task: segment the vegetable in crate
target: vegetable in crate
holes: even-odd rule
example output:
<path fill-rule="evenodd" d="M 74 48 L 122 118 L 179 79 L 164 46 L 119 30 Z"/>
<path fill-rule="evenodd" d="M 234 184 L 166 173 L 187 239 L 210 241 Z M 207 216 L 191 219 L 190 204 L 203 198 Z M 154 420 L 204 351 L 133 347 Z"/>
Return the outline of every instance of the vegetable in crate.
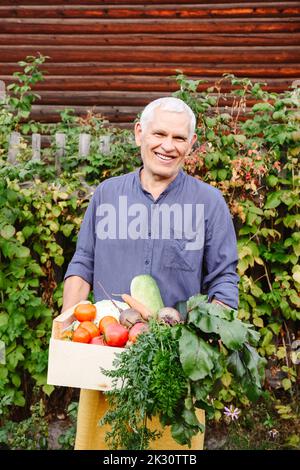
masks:
<path fill-rule="evenodd" d="M 159 416 L 162 425 L 170 425 L 173 439 L 181 445 L 190 444 L 193 436 L 204 429 L 198 421 L 195 412 L 196 407 L 205 409 L 208 419 L 214 418 L 214 402 L 222 405 L 219 394 L 225 377 L 230 377 L 230 386 L 235 395 L 254 401 L 261 395 L 264 376 L 265 359 L 259 356 L 255 347 L 260 335 L 250 325 L 237 319 L 237 312 L 207 302 L 207 296 L 195 295 L 187 301 L 187 320 L 185 324 L 179 323 L 171 327 L 166 324 L 157 322 L 151 318 L 149 322 L 150 330 L 140 335 L 135 343 L 115 359 L 114 365 L 117 369 L 103 372 L 113 379 L 113 389 L 106 393 L 110 408 L 99 424 L 110 424 L 111 428 L 106 437 L 109 446 L 113 449 L 147 449 L 153 440 L 159 438 L 159 433 L 149 429 L 149 421 L 154 416 Z M 122 387 L 117 388 L 117 381 L 122 381 Z"/>
<path fill-rule="evenodd" d="M 151 316 L 157 316 L 159 310 L 164 307 L 163 301 L 160 292 L 159 288 L 154 278 L 151 275 L 145 274 L 134 276 L 131 282 L 130 288 L 131 296 L 147 308 L 151 312 Z M 144 319 L 148 320 L 150 314 Z"/>

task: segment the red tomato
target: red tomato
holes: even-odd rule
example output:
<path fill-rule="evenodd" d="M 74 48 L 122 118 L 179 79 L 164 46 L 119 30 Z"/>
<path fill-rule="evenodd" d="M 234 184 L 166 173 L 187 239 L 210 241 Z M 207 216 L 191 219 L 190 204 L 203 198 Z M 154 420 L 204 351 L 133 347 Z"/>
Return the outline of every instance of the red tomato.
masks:
<path fill-rule="evenodd" d="M 79 326 L 74 332 L 72 340 L 75 342 L 85 343 L 89 343 L 89 342 L 91 338 L 90 334 L 86 329 Z"/>
<path fill-rule="evenodd" d="M 117 347 L 123 347 L 126 343 L 128 339 L 128 334 L 129 336 L 128 330 L 123 326 L 118 323 L 116 324 L 112 324 L 108 325 L 105 329 L 104 336 L 107 345 Z"/>
<path fill-rule="evenodd" d="M 99 330 L 100 334 L 103 334 L 107 326 L 111 324 L 118 324 L 118 320 L 113 316 L 111 316 L 107 315 L 102 318 L 99 323 Z"/>
<path fill-rule="evenodd" d="M 94 344 L 104 346 L 106 346 L 106 341 L 105 343 L 104 337 L 102 334 L 101 336 L 97 336 L 93 338 L 90 340 L 90 344 Z"/>
<path fill-rule="evenodd" d="M 74 314 L 77 320 L 81 322 L 86 321 L 90 321 L 94 320 L 97 311 L 95 305 L 91 304 L 78 304 L 74 311 Z"/>
<path fill-rule="evenodd" d="M 93 338 L 99 335 L 99 330 L 95 323 L 94 323 L 90 321 L 83 321 L 80 325 L 80 326 L 88 331 L 92 339 Z"/>

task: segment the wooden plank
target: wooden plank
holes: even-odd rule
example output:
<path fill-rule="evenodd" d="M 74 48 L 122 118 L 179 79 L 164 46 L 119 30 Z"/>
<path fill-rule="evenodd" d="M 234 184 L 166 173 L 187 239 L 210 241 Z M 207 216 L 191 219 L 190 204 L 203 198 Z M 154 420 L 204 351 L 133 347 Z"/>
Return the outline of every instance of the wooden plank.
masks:
<path fill-rule="evenodd" d="M 109 107 L 101 106 L 93 106 L 93 112 L 102 114 L 104 118 L 109 120 L 109 126 L 113 123 L 123 123 L 126 128 L 133 129 L 134 122 L 138 114 L 143 109 L 144 106 L 131 106 L 133 107 L 125 106 L 107 106 Z M 32 111 L 30 118 L 40 122 L 53 123 L 60 121 L 60 112 L 64 110 L 65 106 L 46 106 L 34 105 Z M 88 106 L 74 106 L 73 108 L 76 115 L 85 117 L 90 109 Z M 228 112 L 228 108 L 220 108 L 220 112 Z M 250 111 L 248 107 L 245 111 L 246 115 Z"/>
<path fill-rule="evenodd" d="M 80 157 L 87 157 L 89 153 L 90 146 L 91 140 L 91 135 L 86 133 L 80 133 L 79 138 L 79 152 L 78 152 Z"/>
<path fill-rule="evenodd" d="M 93 108 L 95 105 L 103 107 L 113 106 L 118 108 L 121 113 L 122 108 L 140 106 L 144 106 L 152 100 L 165 96 L 170 96 L 170 89 L 166 91 L 152 92 L 142 92 L 126 91 L 126 95 L 124 91 L 94 92 L 83 92 L 79 93 L 69 92 L 40 92 L 42 100 L 37 103 L 44 106 L 52 105 L 64 105 L 70 107 L 74 107 L 83 106 Z M 226 100 L 223 104 L 231 105 L 234 99 L 233 95 L 228 94 Z M 247 102 L 250 107 L 258 101 L 254 99 L 247 99 Z M 230 93 L 230 89 L 225 86 L 223 92 Z"/>
<path fill-rule="evenodd" d="M 176 0 L 176 3 L 169 0 L 147 0 L 147 4 L 155 5 L 168 4 L 168 5 L 173 4 L 186 6 L 184 5 L 188 4 L 200 4 L 202 5 L 209 4 L 209 0 L 188 0 L 188 2 L 185 0 Z M 40 6 L 41 0 L 1 0 L 0 4 L 9 6 L 12 5 L 24 5 L 24 3 L 27 5 L 36 5 Z M 51 0 L 51 5 L 82 5 L 82 0 Z M 102 0 L 100 4 L 107 5 L 128 5 L 129 0 Z M 275 2 L 272 0 L 253 0 L 249 2 L 249 0 L 243 0 L 237 4 L 243 3 L 252 5 L 254 4 L 283 3 L 285 2 Z M 235 3 L 231 0 L 217 0 L 216 4 L 226 5 Z M 136 5 L 145 5 L 145 0 L 131 0 L 129 4 Z M 84 3 L 86 5 L 99 5 L 99 0 L 85 0 Z M 297 1 L 288 3 L 298 3 Z"/>
<path fill-rule="evenodd" d="M 99 138 L 99 148 L 98 146 L 99 152 L 100 152 L 105 155 L 108 155 L 110 151 L 110 136 L 108 135 L 104 135 Z"/>
<path fill-rule="evenodd" d="M 70 76 L 74 75 L 79 76 L 81 75 L 88 76 L 92 70 L 94 75 L 113 75 L 117 76 L 130 75 L 146 75 L 166 76 L 175 75 L 177 70 L 179 70 L 186 74 L 195 76 L 199 79 L 203 76 L 211 77 L 220 76 L 225 73 L 234 73 L 236 76 L 254 78 L 290 77 L 299 76 L 300 70 L 300 64 L 291 64 L 287 63 L 273 64 L 266 63 L 253 65 L 233 63 L 227 65 L 223 64 L 214 64 L 209 61 L 209 63 L 205 63 L 185 64 L 168 62 L 168 64 L 154 63 L 143 64 L 135 63 L 120 63 L 100 62 L 55 63 L 47 62 L 40 68 L 48 75 L 66 75 Z M 22 68 L 16 63 L 0 63 L 1 76 L 7 76 L 7 79 L 13 79 L 9 75 Z"/>
<path fill-rule="evenodd" d="M 93 106 L 93 112 L 101 114 L 107 119 L 111 122 L 124 122 L 133 123 L 137 115 L 141 108 L 139 107 L 102 106 Z M 33 105 L 31 114 L 30 119 L 36 120 L 40 122 L 56 122 L 60 121 L 60 117 L 59 113 L 65 109 L 65 106 L 56 106 Z M 90 108 L 91 107 L 85 106 L 74 106 L 73 108 L 77 116 L 85 116 Z"/>
<path fill-rule="evenodd" d="M 32 136 L 32 160 L 35 161 L 40 161 L 41 159 L 41 135 L 36 133 L 33 133 Z"/>
<path fill-rule="evenodd" d="M 56 149 L 55 156 L 55 167 L 56 175 L 59 175 L 61 172 L 61 167 L 62 159 L 64 158 L 66 145 L 66 135 L 63 133 L 55 133 L 55 145 Z"/>
<path fill-rule="evenodd" d="M 65 63 L 67 58 L 68 62 L 80 61 L 83 62 L 91 61 L 130 62 L 156 62 L 165 63 L 168 56 L 168 61 L 186 63 L 212 62 L 225 64 L 232 63 L 251 64 L 265 63 L 267 55 L 268 63 L 278 63 L 282 62 L 299 63 L 300 59 L 300 46 L 287 46 L 283 49 L 274 47 L 252 47 L 250 52 L 248 47 L 237 47 L 233 50 L 223 47 L 189 47 L 174 47 L 170 49 L 166 47 L 142 47 L 129 49 L 125 46 L 112 48 L 104 46 L 99 46 L 89 47 L 79 46 L 53 47 L 41 46 L 38 51 L 42 54 L 50 57 L 52 61 Z M 29 46 L 0 46 L 0 56 L 2 61 L 6 62 L 22 60 L 28 55 L 35 55 L 37 52 L 36 48 Z"/>
<path fill-rule="evenodd" d="M 6 85 L 4 81 L 2 80 L 0 80 L 0 101 L 5 99 L 6 95 Z"/>
<path fill-rule="evenodd" d="M 67 91 L 71 91 L 81 93 L 88 91 L 120 90 L 133 91 L 175 91 L 179 88 L 174 78 L 168 77 L 144 76 L 127 76 L 120 78 L 113 76 L 77 77 L 70 77 L 66 76 L 56 77 L 47 77 L 45 81 L 40 83 L 35 86 L 35 91 L 39 92 L 43 90 L 65 93 Z M 293 81 L 300 77 L 300 75 L 287 79 L 278 78 L 268 80 L 265 89 L 275 91 L 280 90 L 284 87 L 288 87 Z M 208 87 L 214 84 L 215 81 L 221 77 L 211 77 L 201 76 L 201 79 L 207 82 L 199 85 L 198 90 L 204 90 Z M 190 76 L 189 79 L 199 79 L 199 77 Z M 11 82 L 8 78 L 5 83 L 9 84 Z M 253 80 L 254 84 L 257 80 Z"/>
<path fill-rule="evenodd" d="M 98 6 L 92 9 L 90 6 L 82 5 L 76 7 L 66 6 L 57 7 L 52 5 L 42 6 L 0 6 L 0 18 L 78 18 L 82 19 L 86 18 L 105 19 L 128 19 L 167 18 L 171 20 L 180 18 L 184 19 L 195 18 L 232 18 L 251 17 L 252 19 L 256 17 L 268 17 L 279 16 L 283 17 L 296 16 L 300 16 L 300 5 L 293 2 L 281 3 L 275 2 L 271 4 L 259 5 L 252 5 L 248 3 L 244 6 L 240 3 L 225 5 L 211 4 L 202 5 L 201 7 L 187 4 L 180 8 L 176 5 L 168 5 L 167 7 L 158 5 L 154 8 L 146 4 L 142 5 L 138 8 L 131 5 L 121 8 L 117 6 Z"/>
<path fill-rule="evenodd" d="M 238 3 L 231 0 L 217 0 L 213 5 L 226 5 L 231 4 L 238 5 L 246 3 L 252 5 L 256 5 L 272 3 L 284 3 L 282 2 L 275 2 L 272 0 L 262 0 L 264 1 L 257 0 L 252 2 L 248 0 L 239 0 Z M 100 4 L 107 5 L 128 5 L 129 1 L 131 5 L 144 5 L 146 0 L 102 0 Z M 1 0 L 0 4 L 9 6 L 12 5 L 24 5 L 25 2 L 27 6 L 28 5 L 39 5 L 41 4 L 40 0 Z M 82 5 L 83 1 L 81 0 L 51 0 L 51 5 Z M 176 4 L 184 6 L 189 5 L 197 4 L 204 5 L 209 4 L 208 0 L 176 0 Z M 147 4 L 154 5 L 168 5 L 172 2 L 169 0 L 147 0 Z M 99 0 L 84 0 L 84 5 L 99 5 Z M 287 2 L 290 3 L 298 3 L 295 1 L 293 2 Z"/>
<path fill-rule="evenodd" d="M 247 34 L 251 33 L 274 32 L 287 33 L 300 32 L 300 26 L 298 18 L 283 18 L 262 19 L 258 18 L 253 21 L 249 18 L 239 19 L 241 20 L 221 19 L 203 19 L 191 21 L 158 19 L 160 20 L 132 20 L 124 22 L 123 20 L 84 20 L 54 19 L 41 20 L 37 19 L 1 19 L 1 32 L 12 34 L 92 34 L 109 34 L 156 33 L 173 34 L 176 29 L 176 33 L 212 33 Z"/>
<path fill-rule="evenodd" d="M 8 155 L 7 159 L 8 163 L 13 164 L 16 162 L 17 156 L 20 150 L 19 147 L 21 140 L 21 136 L 19 132 L 12 132 L 10 136 L 9 137 L 9 146 Z"/>
<path fill-rule="evenodd" d="M 217 34 L 213 35 L 196 33 L 194 34 L 148 34 L 100 35 L 92 34 L 94 35 L 38 34 L 0 34 L 0 45 L 22 45 L 41 46 L 45 45 L 58 46 L 78 45 L 83 46 L 109 45 L 114 46 L 147 46 L 155 45 L 182 46 L 186 45 L 193 46 L 223 46 L 246 45 L 250 46 L 255 45 L 271 46 L 300 45 L 300 33 L 286 34 L 282 33 L 238 34 L 234 36 L 229 34 Z"/>

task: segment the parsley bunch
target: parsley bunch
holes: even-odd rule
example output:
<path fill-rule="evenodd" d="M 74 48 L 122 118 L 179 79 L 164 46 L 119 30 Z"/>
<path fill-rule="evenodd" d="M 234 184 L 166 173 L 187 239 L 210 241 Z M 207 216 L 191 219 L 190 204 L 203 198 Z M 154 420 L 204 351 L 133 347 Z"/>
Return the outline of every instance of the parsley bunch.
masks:
<path fill-rule="evenodd" d="M 160 433 L 151 431 L 147 425 L 152 416 L 158 415 L 163 424 L 172 424 L 182 411 L 189 387 L 188 380 L 184 373 L 180 362 L 177 335 L 179 327 L 160 324 L 154 321 L 150 321 L 150 327 L 149 331 L 140 335 L 138 341 L 115 358 L 115 370 L 104 372 L 113 379 L 113 390 L 106 393 L 109 405 L 109 410 L 101 421 L 101 424 L 110 423 L 111 431 L 107 433 L 107 439 L 109 446 L 113 449 L 121 448 L 130 449 L 144 449 L 149 447 L 150 441 L 160 437 Z"/>

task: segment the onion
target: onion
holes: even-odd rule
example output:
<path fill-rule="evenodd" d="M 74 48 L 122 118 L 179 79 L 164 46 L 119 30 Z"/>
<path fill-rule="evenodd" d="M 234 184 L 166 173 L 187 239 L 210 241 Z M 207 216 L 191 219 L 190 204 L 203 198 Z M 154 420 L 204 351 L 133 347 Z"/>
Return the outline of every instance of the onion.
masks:
<path fill-rule="evenodd" d="M 130 328 L 134 325 L 139 322 L 143 322 L 143 319 L 140 313 L 132 308 L 128 308 L 128 309 L 123 310 L 120 315 L 119 320 L 120 324 L 128 328 Z"/>

